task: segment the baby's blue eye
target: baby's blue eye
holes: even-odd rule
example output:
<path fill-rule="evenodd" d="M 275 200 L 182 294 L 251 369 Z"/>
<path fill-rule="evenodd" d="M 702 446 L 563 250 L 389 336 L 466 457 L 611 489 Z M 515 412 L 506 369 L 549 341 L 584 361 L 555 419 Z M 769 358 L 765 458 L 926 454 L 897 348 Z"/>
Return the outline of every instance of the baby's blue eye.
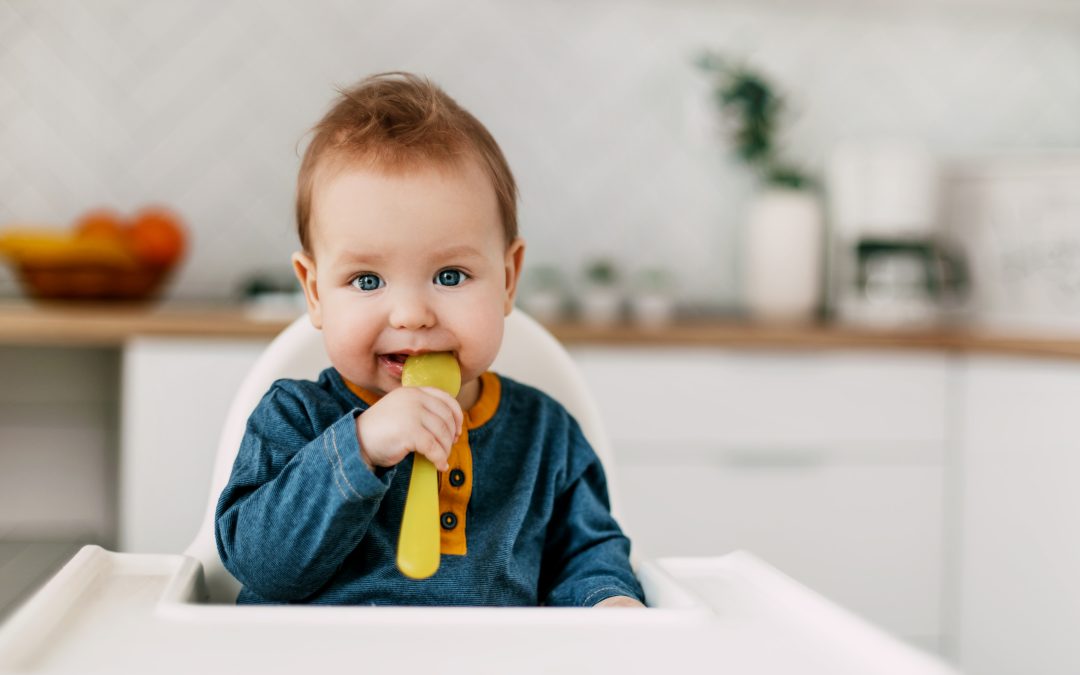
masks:
<path fill-rule="evenodd" d="M 369 273 L 365 273 L 354 278 L 351 283 L 356 289 L 363 291 L 372 291 L 376 290 L 384 285 L 383 280 L 377 275 Z"/>
<path fill-rule="evenodd" d="M 435 280 L 437 284 L 445 286 L 455 286 L 461 284 L 467 277 L 463 271 L 455 269 L 447 269 L 439 272 L 436 276 Z"/>

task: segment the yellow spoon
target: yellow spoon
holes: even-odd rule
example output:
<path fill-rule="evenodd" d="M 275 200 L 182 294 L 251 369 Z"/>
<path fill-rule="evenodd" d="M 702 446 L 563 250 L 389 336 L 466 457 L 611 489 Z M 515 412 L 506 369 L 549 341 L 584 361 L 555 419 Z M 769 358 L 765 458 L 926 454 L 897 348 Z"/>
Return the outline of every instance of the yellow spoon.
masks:
<path fill-rule="evenodd" d="M 438 488 L 437 470 L 426 457 L 414 452 L 413 465 L 402 521 L 397 552 L 397 566 L 405 576 L 415 579 L 426 579 L 437 571 L 440 561 L 440 546 Z M 420 386 L 430 386 L 438 388 L 455 397 L 459 391 L 461 382 L 459 365 L 452 354 L 443 352 L 412 355 L 407 357 L 402 373 L 402 384 L 407 387 Z"/>

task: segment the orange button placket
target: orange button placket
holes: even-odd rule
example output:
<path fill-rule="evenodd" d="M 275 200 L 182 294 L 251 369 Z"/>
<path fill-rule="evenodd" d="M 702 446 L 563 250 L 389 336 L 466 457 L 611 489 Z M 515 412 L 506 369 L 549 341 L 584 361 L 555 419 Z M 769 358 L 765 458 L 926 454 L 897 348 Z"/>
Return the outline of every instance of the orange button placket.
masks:
<path fill-rule="evenodd" d="M 438 474 L 440 522 L 444 513 L 452 513 L 457 517 L 456 525 L 451 529 L 441 528 L 440 548 L 442 554 L 457 555 L 467 555 L 466 514 L 473 487 L 473 463 L 468 431 L 481 426 L 489 420 L 497 410 L 501 394 L 500 381 L 494 373 L 486 372 L 480 376 L 481 392 L 476 404 L 465 413 L 462 433 L 452 447 L 448 460 L 449 470 Z M 346 380 L 347 388 L 369 405 L 373 405 L 380 397 Z M 450 484 L 448 473 L 456 469 L 462 471 L 464 478 L 462 484 L 456 487 Z"/>
<path fill-rule="evenodd" d="M 464 473 L 464 482 L 456 487 L 450 484 L 449 472 L 439 472 L 439 505 L 440 515 L 450 512 L 457 516 L 456 526 L 451 529 L 441 528 L 441 553 L 453 555 L 467 555 L 466 528 L 466 512 L 472 489 L 472 478 L 473 474 L 471 449 L 468 439 L 468 431 L 472 426 L 468 413 L 465 414 L 464 430 L 452 447 L 448 462 L 451 471 L 458 469 Z"/>

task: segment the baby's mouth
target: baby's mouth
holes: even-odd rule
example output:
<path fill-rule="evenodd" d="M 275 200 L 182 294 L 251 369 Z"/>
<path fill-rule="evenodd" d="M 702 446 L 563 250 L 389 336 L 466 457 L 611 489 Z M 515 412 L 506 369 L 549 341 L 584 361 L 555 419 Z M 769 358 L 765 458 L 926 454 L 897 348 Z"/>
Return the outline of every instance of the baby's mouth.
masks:
<path fill-rule="evenodd" d="M 378 354 L 377 359 L 382 368 L 392 377 L 401 380 L 404 365 L 408 357 L 413 355 L 417 355 L 431 351 L 439 351 L 437 350 L 425 350 L 422 352 L 411 352 L 389 353 Z M 452 351 L 448 351 L 457 359 L 457 353 Z"/>
<path fill-rule="evenodd" d="M 396 379 L 400 379 L 402 375 L 403 367 L 407 358 L 411 355 L 408 353 L 388 353 L 378 355 L 378 360 L 387 373 Z"/>

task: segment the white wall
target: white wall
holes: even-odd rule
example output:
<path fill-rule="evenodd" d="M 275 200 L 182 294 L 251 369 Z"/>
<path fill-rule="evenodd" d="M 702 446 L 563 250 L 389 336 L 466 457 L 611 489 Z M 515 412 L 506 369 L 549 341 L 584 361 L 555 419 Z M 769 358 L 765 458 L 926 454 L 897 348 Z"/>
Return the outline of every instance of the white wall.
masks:
<path fill-rule="evenodd" d="M 0 9 L 0 220 L 65 224 L 87 207 L 106 202 L 127 209 L 156 199 L 178 206 L 195 231 L 196 249 L 172 292 L 184 297 L 227 295 L 253 268 L 283 270 L 294 244 L 291 215 L 297 144 L 331 99 L 334 88 L 377 70 L 406 69 L 427 73 L 487 123 L 508 154 L 522 188 L 521 219 L 531 262 L 555 263 L 575 275 L 584 257 L 610 252 L 628 267 L 663 264 L 678 272 L 687 299 L 729 305 L 737 296 L 737 223 L 751 180 L 716 141 L 702 142 L 701 130 L 685 122 L 702 103 L 702 80 L 689 63 L 706 46 L 745 57 L 781 82 L 797 116 L 785 138 L 794 157 L 816 167 L 837 138 L 889 134 L 921 137 L 945 157 L 988 150 L 1080 146 L 1080 10 L 1061 2 L 1005 2 L 1001 0 L 742 2 L 612 0 L 319 2 L 233 0 L 174 3 L 6 0 Z M 10 277 L 0 275 L 0 292 L 14 292 Z"/>

